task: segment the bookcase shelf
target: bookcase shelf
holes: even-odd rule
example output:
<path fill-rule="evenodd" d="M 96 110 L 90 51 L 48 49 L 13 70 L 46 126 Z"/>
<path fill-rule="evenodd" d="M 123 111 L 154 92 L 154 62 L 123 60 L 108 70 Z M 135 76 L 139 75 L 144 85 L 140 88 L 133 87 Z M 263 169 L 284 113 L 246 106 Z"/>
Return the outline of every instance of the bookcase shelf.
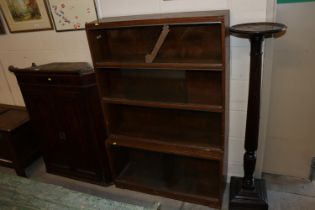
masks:
<path fill-rule="evenodd" d="M 117 146 L 110 146 L 109 149 L 112 155 L 112 160 L 115 164 L 114 172 L 117 178 L 116 178 L 115 182 L 117 186 L 125 188 L 135 188 L 140 191 L 148 192 L 159 195 L 166 195 L 172 198 L 185 200 L 193 202 L 197 202 L 208 205 L 219 205 L 220 199 L 220 188 L 222 183 L 212 181 L 215 180 L 220 180 L 220 161 L 195 158 L 174 155 L 155 152 L 150 152 L 143 150 L 133 149 Z"/>
<path fill-rule="evenodd" d="M 222 72 L 216 72 L 192 70 L 176 71 L 164 69 L 156 69 L 152 70 L 142 69 L 97 69 L 98 75 L 99 85 L 101 92 L 101 96 L 107 99 L 114 98 L 118 98 L 125 102 L 140 101 L 147 102 L 146 104 L 156 102 L 176 104 L 185 104 L 188 106 L 192 104 L 200 105 L 202 107 L 208 106 L 219 107 L 223 107 L 222 100 Z"/>
<path fill-rule="evenodd" d="M 158 51 L 153 63 L 158 63 L 163 64 L 172 63 L 178 65 L 182 64 L 201 65 L 209 65 L 216 64 L 222 60 L 221 45 L 221 24 L 219 23 L 212 24 L 206 23 L 193 24 L 181 25 L 176 24 L 168 25 L 169 29 L 169 32 Z M 150 25 L 134 27 L 116 28 L 109 28 L 105 30 L 89 30 L 90 37 L 89 38 L 90 43 L 93 48 L 93 54 L 95 62 L 105 62 L 137 64 L 146 63 L 145 56 L 152 52 L 161 33 L 165 24 L 160 25 Z"/>
<path fill-rule="evenodd" d="M 200 104 L 180 103 L 160 102 L 151 101 L 137 100 L 133 100 L 121 98 L 113 98 L 103 97 L 102 99 L 105 104 L 119 104 L 123 105 L 140 106 L 149 107 L 164 108 L 175 109 L 190 110 L 203 111 L 216 112 L 220 113 L 223 112 L 223 107 L 219 105 L 208 105 Z"/>
<path fill-rule="evenodd" d="M 174 70 L 195 70 L 216 71 L 222 71 L 223 65 L 219 62 L 221 61 L 212 61 L 209 63 L 204 62 L 200 61 L 196 63 L 193 63 L 193 61 L 185 63 L 180 63 L 175 60 L 170 60 L 167 62 L 160 62 L 156 61 L 155 63 L 146 63 L 139 61 L 129 61 L 127 60 L 123 62 L 119 61 L 112 60 L 110 61 L 95 62 L 95 68 L 133 68 L 154 69 L 168 69 L 172 68 Z"/>
<path fill-rule="evenodd" d="M 94 66 L 96 73 L 99 93 L 102 103 L 107 132 L 107 138 L 105 142 L 108 153 L 111 171 L 116 186 L 210 206 L 220 208 L 224 189 L 227 166 L 228 108 L 229 54 L 229 36 L 226 29 L 229 24 L 229 11 L 210 11 L 206 12 L 180 13 L 157 15 L 149 15 L 113 18 L 107 18 L 87 24 L 86 30 Z"/>
<path fill-rule="evenodd" d="M 197 143 L 193 144 L 189 142 L 176 141 L 167 139 L 149 139 L 133 137 L 112 134 L 107 140 L 108 144 L 122 146 L 137 149 L 141 149 L 156 152 L 162 152 L 171 154 L 175 154 L 185 156 L 201 158 L 213 160 L 223 160 L 223 150 L 216 145 L 212 145 L 208 143 Z M 214 136 L 214 138 L 221 138 L 218 136 Z"/>
<path fill-rule="evenodd" d="M 108 128 L 108 134 L 124 135 L 137 138 L 154 139 L 164 141 L 162 140 L 167 140 L 170 142 L 181 142 L 192 145 L 197 144 L 214 145 L 219 148 L 221 147 L 221 113 L 214 113 L 199 111 L 194 111 L 167 109 L 144 107 L 121 105 L 110 105 L 106 107 L 109 112 L 107 118 L 110 124 Z M 182 132 L 184 131 L 190 131 L 188 132 Z"/>

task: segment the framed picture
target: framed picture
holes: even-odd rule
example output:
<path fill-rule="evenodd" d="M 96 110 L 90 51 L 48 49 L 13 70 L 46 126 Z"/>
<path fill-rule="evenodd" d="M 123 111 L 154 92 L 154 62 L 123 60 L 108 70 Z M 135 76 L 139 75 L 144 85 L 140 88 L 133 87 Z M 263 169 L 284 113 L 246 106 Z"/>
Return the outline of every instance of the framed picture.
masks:
<path fill-rule="evenodd" d="M 47 10 L 46 4 L 44 0 L 1 0 L 0 3 L 1 8 L 9 29 L 10 33 L 33 31 L 48 30 L 52 29 L 52 24 L 49 16 Z"/>
<path fill-rule="evenodd" d="M 0 34 L 5 34 L 6 33 L 5 30 L 2 20 L 1 15 L 0 16 Z"/>
<path fill-rule="evenodd" d="M 67 31 L 80 30 L 85 28 L 85 23 L 93 21 L 97 19 L 97 14 L 94 0 L 80 0 L 82 1 L 74 0 L 48 0 L 53 19 L 55 26 L 56 31 Z"/>

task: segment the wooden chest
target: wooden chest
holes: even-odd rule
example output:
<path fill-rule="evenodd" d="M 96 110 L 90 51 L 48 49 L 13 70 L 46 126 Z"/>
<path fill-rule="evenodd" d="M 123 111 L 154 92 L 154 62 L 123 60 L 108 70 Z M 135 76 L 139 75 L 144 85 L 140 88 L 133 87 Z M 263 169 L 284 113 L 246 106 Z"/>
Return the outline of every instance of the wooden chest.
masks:
<path fill-rule="evenodd" d="M 35 138 L 33 134 L 30 126 L 28 114 L 24 108 L 15 106 L 5 105 L 0 105 L 0 165 L 6 166 L 13 167 L 18 175 L 26 177 L 25 168 L 35 159 L 39 156 L 39 152 L 37 139 Z"/>

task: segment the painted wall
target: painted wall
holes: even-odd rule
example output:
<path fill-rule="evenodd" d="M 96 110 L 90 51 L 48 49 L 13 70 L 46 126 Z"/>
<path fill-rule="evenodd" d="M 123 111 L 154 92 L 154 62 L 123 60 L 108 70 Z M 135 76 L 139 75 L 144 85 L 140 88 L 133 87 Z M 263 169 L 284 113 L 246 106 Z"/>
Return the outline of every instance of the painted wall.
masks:
<path fill-rule="evenodd" d="M 39 32 L 16 34 L 11 34 L 0 37 L 0 61 L 2 65 L 0 67 L 0 89 L 0 102 L 5 103 L 23 105 L 23 100 L 15 78 L 12 74 L 7 71 L 7 67 L 12 64 L 19 67 L 24 67 L 28 66 L 33 62 L 40 64 L 56 61 L 86 61 L 91 62 L 86 36 L 84 31 L 74 32 L 62 32 L 47 31 L 43 32 Z M 170 1 L 160 0 L 97 0 L 99 14 L 101 17 L 140 14 L 206 10 L 226 9 L 230 9 L 231 15 L 231 25 L 244 22 L 265 21 L 268 14 L 267 7 L 274 0 L 174 0 Z M 230 105 L 229 168 L 229 175 L 242 175 L 243 171 L 242 166 L 243 151 L 247 103 L 249 68 L 249 41 L 232 37 L 231 40 L 231 77 L 230 84 L 231 88 Z M 7 79 L 9 86 L 2 82 L 4 76 Z M 9 93 L 11 89 L 11 98 Z"/>
<path fill-rule="evenodd" d="M 269 112 L 269 119 L 265 150 L 264 169 L 265 172 L 294 176 L 298 177 L 307 178 L 309 174 L 311 157 L 315 156 L 315 134 L 314 130 L 315 120 L 315 51 L 315 44 L 314 40 L 315 28 L 314 19 L 315 21 L 315 2 L 307 2 L 309 3 L 278 4 L 277 9 L 277 21 L 284 23 L 288 26 L 288 31 L 286 35 L 275 41 L 275 48 L 273 60 L 273 66 L 271 92 Z"/>
<path fill-rule="evenodd" d="M 91 62 L 91 60 L 88 45 L 86 38 L 85 31 L 56 33 L 55 31 L 45 31 L 41 32 L 18 33 L 0 36 L 0 61 L 2 65 L 0 67 L 1 75 L 5 75 L 8 81 L 12 96 L 12 99 L 10 100 L 4 98 L 7 89 L 1 90 L 1 95 L 0 99 L 1 103 L 24 105 L 24 104 L 15 76 L 7 70 L 9 65 L 14 65 L 20 67 L 27 67 L 33 62 L 40 64 L 57 61 L 86 61 Z"/>

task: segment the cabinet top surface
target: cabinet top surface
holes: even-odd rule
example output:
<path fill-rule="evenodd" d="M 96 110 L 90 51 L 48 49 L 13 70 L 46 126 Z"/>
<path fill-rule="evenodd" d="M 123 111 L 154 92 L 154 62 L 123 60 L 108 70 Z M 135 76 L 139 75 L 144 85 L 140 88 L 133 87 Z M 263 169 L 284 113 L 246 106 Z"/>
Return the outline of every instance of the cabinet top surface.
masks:
<path fill-rule="evenodd" d="M 84 74 L 88 73 L 93 72 L 93 68 L 91 67 L 89 63 L 83 62 L 55 62 L 57 63 L 52 63 L 41 65 L 38 66 L 34 64 L 30 67 L 26 68 L 18 68 L 11 66 L 9 68 L 10 71 L 17 73 L 23 72 L 24 73 L 51 73 L 72 74 Z"/>
<path fill-rule="evenodd" d="M 222 21 L 224 17 L 229 17 L 229 10 L 217 10 L 213 11 L 189 12 L 173 13 L 157 14 L 137 15 L 130 16 L 126 16 L 114 17 L 103 18 L 86 24 L 86 29 L 100 29 L 103 27 L 113 27 L 126 26 L 139 25 L 162 24 L 165 22 L 176 22 L 180 23 L 180 22 L 184 23 L 189 19 L 193 19 L 192 21 L 199 22 L 197 21 L 204 22 L 203 18 L 208 18 L 210 21 Z M 210 20 L 212 18 L 213 20 Z"/>
<path fill-rule="evenodd" d="M 11 131 L 23 124 L 29 121 L 29 119 L 27 111 L 19 107 L 17 107 L 2 105 L 0 103 L 0 131 L 10 132 Z"/>

